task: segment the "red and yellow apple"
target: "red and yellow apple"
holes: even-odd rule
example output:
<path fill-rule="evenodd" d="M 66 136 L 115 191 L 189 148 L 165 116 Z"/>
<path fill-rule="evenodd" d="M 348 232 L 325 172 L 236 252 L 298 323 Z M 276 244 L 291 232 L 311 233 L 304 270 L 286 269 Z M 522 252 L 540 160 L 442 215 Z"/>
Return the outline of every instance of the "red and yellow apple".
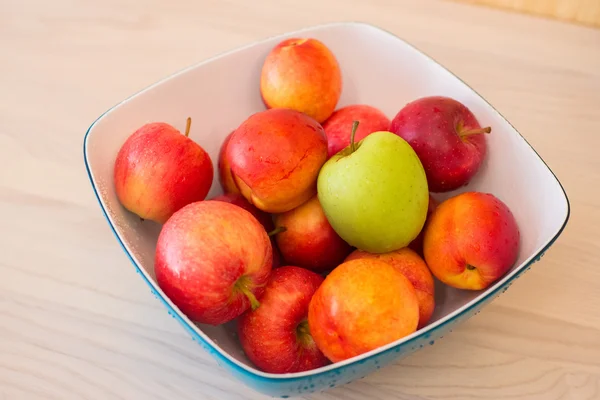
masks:
<path fill-rule="evenodd" d="M 291 38 L 283 41 L 276 45 L 267 56 L 263 64 L 260 79 L 260 91 L 265 105 L 269 108 L 290 108 L 306 114 L 320 123 L 326 120 L 333 112 L 339 100 L 342 89 L 342 79 L 340 66 L 334 55 L 328 47 L 320 41 L 312 38 Z"/>
<path fill-rule="evenodd" d="M 323 281 L 323 277 L 316 273 L 296 266 L 284 266 L 273 271 L 261 300 L 261 304 L 256 310 L 248 311 L 240 317 L 238 325 L 238 336 L 245 353 L 248 357 L 260 370 L 271 373 L 289 373 L 305 371 L 328 365 L 329 361 L 318 348 L 311 335 L 307 321 L 309 304 L 313 295 Z"/>
<path fill-rule="evenodd" d="M 225 139 L 222 144 L 220 148 L 219 156 L 218 161 L 219 181 L 225 193 L 240 193 L 239 189 L 238 189 L 232 176 L 230 167 L 229 163 L 225 157 L 226 149 L 233 132 L 231 132 Z"/>
<path fill-rule="evenodd" d="M 390 119 L 380 110 L 372 106 L 364 104 L 357 104 L 344 107 L 337 110 L 322 124 L 327 138 L 328 146 L 328 156 L 331 157 L 343 149 L 350 145 L 351 133 L 354 121 L 359 121 L 359 125 L 355 134 L 355 143 L 359 142 L 370 133 L 388 130 L 390 123 Z"/>
<path fill-rule="evenodd" d="M 299 206 L 285 213 L 277 214 L 273 217 L 276 227 L 285 227 L 284 231 L 275 235 L 278 246 L 287 263 L 317 271 L 323 271 L 331 269 L 340 264 L 352 249 L 333 229 L 329 223 L 322 209 L 316 194 L 311 199 Z"/>
<path fill-rule="evenodd" d="M 435 309 L 434 286 L 434 279 L 429 269 L 422 258 L 414 251 L 408 248 L 403 248 L 389 253 L 377 254 L 370 253 L 360 250 L 356 250 L 349 255 L 345 260 L 346 261 L 361 259 L 371 259 L 383 261 L 391 265 L 400 271 L 411 283 L 415 290 L 419 305 L 419 318 L 418 329 L 424 327 L 429 321 Z"/>
<path fill-rule="evenodd" d="M 441 281 L 450 286 L 461 289 L 480 290 L 486 288 L 507 273 L 517 259 L 520 242 L 520 232 L 516 221 L 508 206 L 492 194 L 477 192 L 465 192 L 443 201 L 431 216 L 425 232 L 423 249 L 426 262 L 433 274 Z"/>
<path fill-rule="evenodd" d="M 327 358 L 335 363 L 364 353 L 393 342 L 414 332 L 417 328 L 419 320 L 419 306 L 416 291 L 408 279 L 395 267 L 386 262 L 374 259 L 357 259 L 342 263 L 329 274 L 314 295 L 309 306 L 308 320 L 310 331 L 317 345 Z"/>
<path fill-rule="evenodd" d="M 154 122 L 143 125 L 129 136 L 118 152 L 114 166 L 114 182 L 117 198 L 124 207 L 143 219 L 151 220 L 162 224 L 175 212 L 188 204 L 205 199 L 211 187 L 213 179 L 213 165 L 207 152 L 198 144 L 188 137 L 190 120 L 185 135 L 171 125 L 161 122 Z"/>
<path fill-rule="evenodd" d="M 251 307 L 256 308 L 259 304 L 258 300 L 263 293 L 271 271 L 272 263 L 272 250 L 269 238 L 264 228 L 252 214 L 240 207 L 223 201 L 206 200 L 190 204 L 177 211 L 163 226 L 158 239 L 155 256 L 155 273 L 158 284 L 171 301 L 187 316 L 194 322 L 217 325 L 233 320 Z"/>
<path fill-rule="evenodd" d="M 274 228 L 274 224 L 272 216 L 268 213 L 264 212 L 248 202 L 248 200 L 240 193 L 226 193 L 212 198 L 212 200 L 225 202 L 233 204 L 242 208 L 251 213 L 263 226 L 267 233 L 271 232 Z"/>
<path fill-rule="evenodd" d="M 327 143 L 322 126 L 313 119 L 304 114 L 290 109 L 275 108 L 253 114 L 236 129 L 227 145 L 225 157 L 231 168 L 233 178 L 244 197 L 261 210 L 271 213 L 280 213 L 288 211 L 300 205 L 316 194 L 316 181 L 321 167 L 327 158 Z"/>

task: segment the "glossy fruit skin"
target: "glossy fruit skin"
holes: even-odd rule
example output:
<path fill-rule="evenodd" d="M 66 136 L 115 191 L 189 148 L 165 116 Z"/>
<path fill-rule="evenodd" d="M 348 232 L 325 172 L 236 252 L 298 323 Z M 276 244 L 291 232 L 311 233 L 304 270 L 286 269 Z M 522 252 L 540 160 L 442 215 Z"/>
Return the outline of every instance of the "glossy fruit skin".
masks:
<path fill-rule="evenodd" d="M 324 121 L 333 113 L 341 95 L 342 87 L 342 79 L 341 70 L 337 60 L 329 48 L 319 40 L 312 38 L 291 38 L 283 41 L 274 47 L 265 59 L 261 72 L 260 83 L 260 92 L 265 105 L 269 108 L 288 108 L 304 113 L 320 123 Z"/>
<path fill-rule="evenodd" d="M 271 232 L 274 228 L 274 224 L 273 219 L 271 215 L 259 209 L 253 205 L 248 202 L 244 196 L 240 193 L 226 193 L 215 197 L 211 200 L 222 201 L 230 203 L 240 207 L 251 213 L 263 226 L 266 232 Z"/>
<path fill-rule="evenodd" d="M 481 127 L 475 116 L 466 106 L 454 99 L 440 96 L 432 96 L 418 99 L 409 103 L 399 111 L 392 121 L 389 129 L 393 132 L 406 140 L 413 148 L 418 155 L 425 169 L 427 175 L 429 190 L 435 193 L 452 191 L 467 185 L 479 170 L 487 153 L 486 134 L 479 134 L 460 137 L 461 133 Z"/>
<path fill-rule="evenodd" d="M 342 262 L 352 249 L 332 228 L 323 211 L 316 194 L 313 198 L 296 208 L 285 213 L 275 215 L 274 220 L 276 226 L 286 227 L 285 231 L 276 235 L 276 241 L 283 256 L 288 263 L 316 271 L 326 271 L 334 268 Z"/>
<path fill-rule="evenodd" d="M 227 135 L 221 146 L 219 153 L 218 164 L 219 178 L 219 182 L 225 194 L 230 193 L 236 194 L 241 192 L 237 187 L 233 178 L 228 160 L 225 157 L 226 149 L 233 132 Z"/>
<path fill-rule="evenodd" d="M 441 203 L 431 217 L 424 235 L 424 251 L 425 259 L 431 271 L 440 281 L 455 288 L 469 290 L 483 290 L 506 274 L 517 260 L 520 243 L 520 234 L 518 225 L 511 211 L 506 204 L 492 194 L 479 192 L 466 192 L 450 198 Z"/>
<path fill-rule="evenodd" d="M 345 262 L 332 271 L 326 278 L 312 298 L 309 308 L 308 319 L 311 333 L 320 350 L 333 362 L 338 362 L 364 353 L 393 342 L 416 331 L 419 319 L 419 309 L 417 296 L 413 285 L 398 269 L 383 261 L 371 259 L 359 259 Z"/>
<path fill-rule="evenodd" d="M 249 299 L 240 288 L 244 287 L 260 299 L 272 268 L 272 250 L 269 238 L 263 227 L 249 212 L 238 206 L 221 201 L 208 200 L 193 203 L 176 212 L 163 226 L 158 239 L 155 257 L 155 272 L 157 283 L 171 301 L 187 316 L 193 321 L 206 324 L 219 325 L 238 317 L 251 306 Z"/>
<path fill-rule="evenodd" d="M 356 250 L 349 255 L 345 260 L 345 262 L 358 259 L 373 259 L 382 261 L 391 265 L 400 271 L 411 283 L 415 289 L 419 305 L 419 322 L 417 330 L 427 325 L 435 309 L 435 291 L 434 280 L 432 275 L 424 260 L 414 251 L 408 248 L 403 248 L 388 253 L 380 254 L 372 254 L 360 250 Z"/>
<path fill-rule="evenodd" d="M 350 245 L 372 253 L 383 253 L 405 247 L 418 236 L 425 222 L 428 205 L 428 192 L 426 176 L 422 165 L 415 152 L 406 141 L 389 131 L 373 132 L 358 143 L 354 153 L 349 147 L 330 158 L 321 169 L 317 183 L 319 200 L 329 222 L 338 235 Z"/>
<path fill-rule="evenodd" d="M 273 373 L 286 373 L 306 371 L 328 365 L 329 361 L 318 348 L 308 330 L 307 320 L 308 308 L 311 298 L 323 281 L 323 277 L 316 273 L 296 266 L 283 266 L 273 271 L 261 300 L 261 305 L 255 311 L 248 311 L 240 317 L 238 325 L 238 334 L 243 349 L 250 360 L 262 371 Z"/>
<path fill-rule="evenodd" d="M 225 156 L 229 163 L 236 185 L 247 200 L 261 210 L 271 213 L 279 213 L 289 211 L 311 198 L 316 192 L 316 179 L 320 169 L 327 158 L 327 143 L 322 126 L 313 119 L 302 113 L 289 109 L 270 109 L 253 114 L 238 127 L 230 139 Z"/>
<path fill-rule="evenodd" d="M 128 210 L 142 218 L 162 224 L 176 211 L 193 202 L 205 199 L 211 187 L 213 179 L 213 166 L 209 155 L 201 146 L 169 124 L 161 122 L 153 122 L 142 126 L 129 136 L 120 149 L 115 160 L 113 176 L 116 194 L 121 204 Z"/>
<path fill-rule="evenodd" d="M 354 121 L 358 121 L 359 123 L 355 136 L 355 143 L 363 139 L 369 134 L 375 132 L 389 130 L 390 119 L 380 110 L 372 106 L 364 104 L 353 104 L 336 110 L 323 124 L 328 144 L 328 157 L 332 156 L 350 145 L 351 132 Z"/>

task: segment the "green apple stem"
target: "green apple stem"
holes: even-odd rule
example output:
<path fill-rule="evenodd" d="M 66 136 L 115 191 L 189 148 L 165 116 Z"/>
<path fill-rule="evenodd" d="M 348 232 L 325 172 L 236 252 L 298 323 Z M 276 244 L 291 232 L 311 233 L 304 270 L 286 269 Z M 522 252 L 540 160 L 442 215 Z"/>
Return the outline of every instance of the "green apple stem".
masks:
<path fill-rule="evenodd" d="M 260 306 L 260 302 L 259 302 L 254 294 L 248 287 L 248 277 L 240 277 L 234 286 L 237 291 L 240 292 L 246 296 L 250 302 L 252 310 L 256 310 Z"/>
<path fill-rule="evenodd" d="M 268 236 L 271 237 L 276 235 L 279 233 L 285 232 L 288 229 L 284 226 L 278 226 L 280 227 L 276 227 L 275 229 L 268 233 Z"/>
<path fill-rule="evenodd" d="M 459 134 L 461 138 L 464 137 L 472 135 L 474 135 L 486 133 L 490 133 L 491 131 L 491 127 L 487 127 L 483 128 L 473 129 L 461 132 Z"/>
<path fill-rule="evenodd" d="M 191 117 L 188 117 L 186 123 L 185 136 L 188 137 L 190 132 L 191 124 Z"/>
<path fill-rule="evenodd" d="M 352 129 L 351 134 L 351 139 L 350 143 L 351 149 L 350 153 L 352 153 L 356 150 L 355 137 L 356 131 L 358 127 L 359 123 L 359 121 L 353 121 Z"/>

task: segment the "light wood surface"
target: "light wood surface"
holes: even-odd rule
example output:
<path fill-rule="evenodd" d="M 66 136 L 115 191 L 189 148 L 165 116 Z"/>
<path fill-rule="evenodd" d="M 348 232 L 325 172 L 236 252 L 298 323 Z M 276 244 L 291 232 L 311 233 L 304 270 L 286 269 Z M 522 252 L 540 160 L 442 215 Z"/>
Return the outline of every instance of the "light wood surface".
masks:
<path fill-rule="evenodd" d="M 312 396 L 316 399 L 600 399 L 600 157 L 600 30 L 450 2 L 397 0 L 305 0 L 301 3 L 284 0 L 175 1 L 93 0 L 4 0 L 0 2 L 0 212 L 2 231 L 0 250 L 0 399 L 264 399 L 231 378 L 170 318 L 139 277 L 109 230 L 89 185 L 82 158 L 82 138 L 90 123 L 113 104 L 168 74 L 213 55 L 267 36 L 323 22 L 347 20 L 365 20 L 398 34 L 451 69 L 482 94 L 514 124 L 547 161 L 566 188 L 573 208 L 570 223 L 560 239 L 534 268 L 481 313 L 432 346 L 350 385 Z"/>
<path fill-rule="evenodd" d="M 528 13 L 557 19 L 571 22 L 600 27 L 600 0 L 456 0 L 469 3 L 485 5 L 513 11 Z"/>

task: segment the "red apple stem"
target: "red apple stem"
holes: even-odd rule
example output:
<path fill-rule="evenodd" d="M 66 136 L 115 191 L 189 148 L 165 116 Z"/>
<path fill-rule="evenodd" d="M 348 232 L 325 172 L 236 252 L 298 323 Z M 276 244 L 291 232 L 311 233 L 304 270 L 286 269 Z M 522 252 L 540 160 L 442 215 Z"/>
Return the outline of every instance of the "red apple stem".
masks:
<path fill-rule="evenodd" d="M 460 133 L 459 135 L 462 137 L 479 134 L 488 133 L 488 135 L 491 131 L 491 127 L 487 127 L 483 128 L 473 129 L 461 132 Z"/>
<path fill-rule="evenodd" d="M 359 121 L 353 121 L 352 129 L 351 134 L 351 139 L 350 143 L 351 149 L 351 153 L 352 153 L 356 150 L 355 137 L 356 131 L 358 127 L 359 123 Z"/>
<path fill-rule="evenodd" d="M 285 232 L 288 229 L 284 226 L 280 226 L 278 227 L 277 227 L 273 230 L 268 233 L 268 236 L 271 237 L 276 235 L 279 233 Z"/>
<path fill-rule="evenodd" d="M 191 117 L 188 117 L 186 123 L 185 136 L 188 137 L 190 132 L 191 124 Z"/>

